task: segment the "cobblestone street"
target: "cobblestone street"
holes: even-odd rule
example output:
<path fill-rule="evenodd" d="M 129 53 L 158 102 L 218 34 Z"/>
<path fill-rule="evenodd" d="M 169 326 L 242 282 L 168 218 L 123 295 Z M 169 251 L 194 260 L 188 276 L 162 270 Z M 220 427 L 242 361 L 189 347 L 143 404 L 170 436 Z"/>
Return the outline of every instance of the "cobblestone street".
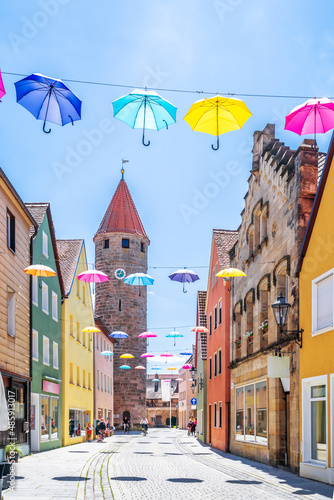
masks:
<path fill-rule="evenodd" d="M 333 495 L 333 487 L 317 482 L 304 479 L 291 473 L 232 455 L 219 453 L 199 443 L 194 437 L 188 436 L 185 431 L 164 429 L 160 430 L 152 429 L 147 437 L 137 434 L 124 435 L 117 434 L 107 439 L 104 444 L 95 442 L 80 444 L 32 455 L 21 459 L 17 467 L 16 491 L 4 491 L 4 499 L 20 498 L 26 500 L 37 497 L 42 500 L 69 498 L 70 499 L 161 500 L 177 500 L 255 499 L 331 499 Z"/>

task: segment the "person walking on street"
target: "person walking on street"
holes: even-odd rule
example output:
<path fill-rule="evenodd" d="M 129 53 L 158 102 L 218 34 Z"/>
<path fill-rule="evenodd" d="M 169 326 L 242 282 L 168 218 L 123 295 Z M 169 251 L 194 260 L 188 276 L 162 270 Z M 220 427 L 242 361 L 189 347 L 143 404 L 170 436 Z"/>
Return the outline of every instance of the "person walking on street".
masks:
<path fill-rule="evenodd" d="M 196 425 L 195 420 L 192 421 L 191 430 L 191 435 L 194 436 L 196 435 Z"/>
<path fill-rule="evenodd" d="M 123 420 L 123 428 L 124 434 L 129 433 L 130 423 L 128 417 L 125 416 Z"/>
<path fill-rule="evenodd" d="M 105 432 L 105 423 L 103 419 L 104 418 L 101 418 L 98 427 L 98 438 L 99 442 L 104 442 Z"/>
<path fill-rule="evenodd" d="M 191 430 L 193 422 L 191 417 L 187 426 L 188 428 L 188 437 L 191 433 Z"/>
<path fill-rule="evenodd" d="M 141 425 L 143 430 L 143 435 L 146 436 L 148 431 L 148 421 L 146 417 L 144 415 L 142 419 L 140 422 Z"/>

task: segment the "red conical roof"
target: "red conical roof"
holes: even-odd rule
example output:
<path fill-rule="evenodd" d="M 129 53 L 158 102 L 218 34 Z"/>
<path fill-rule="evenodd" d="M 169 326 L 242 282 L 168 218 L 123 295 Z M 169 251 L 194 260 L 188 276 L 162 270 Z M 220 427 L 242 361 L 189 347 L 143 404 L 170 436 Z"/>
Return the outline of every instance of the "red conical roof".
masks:
<path fill-rule="evenodd" d="M 117 232 L 137 234 L 149 241 L 139 216 L 125 180 L 123 178 L 119 183 L 113 197 L 103 218 L 96 235 L 104 233 Z"/>

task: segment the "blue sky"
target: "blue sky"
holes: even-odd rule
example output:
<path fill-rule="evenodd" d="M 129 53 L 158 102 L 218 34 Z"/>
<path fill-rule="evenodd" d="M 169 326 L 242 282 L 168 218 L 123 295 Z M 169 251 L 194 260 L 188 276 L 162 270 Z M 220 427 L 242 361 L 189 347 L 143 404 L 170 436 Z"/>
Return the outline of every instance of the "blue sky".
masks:
<path fill-rule="evenodd" d="M 219 92 L 329 97 L 334 97 L 334 59 L 333 4 L 328 1 L 205 0 L 135 1 L 115 2 L 104 0 L 95 3 L 84 0 L 41 0 L 37 1 L 3 0 L 0 21 L 0 67 L 3 72 L 27 75 L 36 72 L 63 79 L 83 102 L 81 121 L 62 127 L 51 125 L 52 133 L 47 135 L 42 132 L 42 124 L 16 102 L 14 83 L 22 77 L 3 74 L 6 92 L 0 105 L 0 164 L 25 202 L 50 201 L 57 238 L 85 238 L 89 263 L 94 263 L 94 246 L 92 240 L 120 178 L 121 158 L 127 158 L 126 180 L 151 243 L 149 254 L 149 272 L 156 280 L 149 296 L 148 326 L 159 334 L 159 338 L 151 341 L 152 349 L 174 351 L 173 342 L 165 337 L 174 327 L 186 336 L 177 341 L 176 352 L 190 348 L 194 338 L 189 328 L 178 327 L 196 324 L 196 290 L 206 289 L 213 228 L 235 229 L 239 226 L 251 163 L 252 138 L 254 131 L 263 129 L 266 123 L 276 123 L 276 137 L 295 149 L 303 139 L 284 129 L 284 115 L 306 99 L 243 97 L 253 115 L 241 130 L 222 135 L 220 151 L 210 149 L 215 137 L 192 131 L 183 118 L 192 103 L 205 96 L 198 94 L 159 91 L 161 95 L 178 107 L 177 124 L 158 132 L 148 131 L 146 135 L 151 141 L 150 147 L 142 147 L 140 132 L 113 118 L 111 102 L 132 89 L 66 82 L 67 79 L 172 89 Z M 200 281 L 188 286 L 188 294 L 183 294 L 181 285 L 170 282 L 167 276 L 174 270 L 186 266 L 199 273 Z M 319 148 L 326 152 L 330 137 L 329 133 L 318 137 Z M 217 175 L 229 180 L 224 184 L 217 183 Z"/>

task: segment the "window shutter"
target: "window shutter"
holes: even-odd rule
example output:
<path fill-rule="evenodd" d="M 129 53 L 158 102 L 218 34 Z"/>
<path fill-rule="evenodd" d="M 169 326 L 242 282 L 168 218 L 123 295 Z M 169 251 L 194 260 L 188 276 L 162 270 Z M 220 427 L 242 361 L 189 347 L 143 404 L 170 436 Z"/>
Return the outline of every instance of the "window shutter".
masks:
<path fill-rule="evenodd" d="M 332 275 L 318 282 L 316 287 L 317 301 L 317 308 L 316 312 L 317 316 L 317 331 L 322 329 L 333 325 L 333 275 Z"/>

